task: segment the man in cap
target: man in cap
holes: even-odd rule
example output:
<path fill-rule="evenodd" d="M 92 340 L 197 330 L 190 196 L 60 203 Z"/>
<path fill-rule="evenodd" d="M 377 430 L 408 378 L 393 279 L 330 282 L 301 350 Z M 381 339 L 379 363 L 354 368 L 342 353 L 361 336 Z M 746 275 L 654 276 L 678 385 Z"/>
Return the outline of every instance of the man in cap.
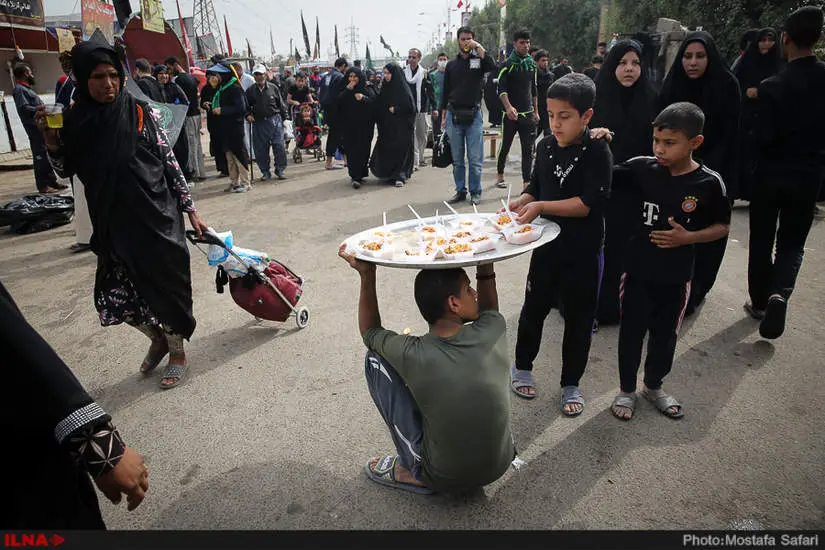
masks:
<path fill-rule="evenodd" d="M 252 123 L 253 133 L 253 143 L 255 159 L 262 173 L 261 180 L 269 180 L 271 176 L 269 160 L 269 150 L 271 145 L 274 152 L 275 174 L 279 180 L 286 179 L 284 172 L 287 162 L 283 122 L 286 118 L 287 111 L 278 88 L 268 80 L 266 66 L 259 64 L 252 69 L 255 84 L 249 87 L 245 92 L 248 105 L 247 120 Z"/>

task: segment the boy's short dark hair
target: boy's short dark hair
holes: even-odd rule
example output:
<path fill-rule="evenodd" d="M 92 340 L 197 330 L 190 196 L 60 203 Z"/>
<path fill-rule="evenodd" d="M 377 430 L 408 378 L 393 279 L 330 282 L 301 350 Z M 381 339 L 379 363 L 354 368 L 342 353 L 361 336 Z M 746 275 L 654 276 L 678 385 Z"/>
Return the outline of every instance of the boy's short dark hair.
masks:
<path fill-rule="evenodd" d="M 784 24 L 784 29 L 793 44 L 800 48 L 806 49 L 814 46 L 821 36 L 823 28 L 823 10 L 814 6 L 806 6 L 795 11 L 789 15 Z"/>
<path fill-rule="evenodd" d="M 542 49 L 538 49 L 533 55 L 535 61 L 537 62 L 541 59 L 544 58 L 548 58 L 549 60 L 549 54 L 546 50 Z"/>
<path fill-rule="evenodd" d="M 137 70 L 143 73 L 150 73 L 151 75 L 152 70 L 151 66 L 148 60 L 144 58 L 140 58 L 135 61 L 135 66 Z"/>
<path fill-rule="evenodd" d="M 343 66 L 347 66 L 348 68 L 348 62 L 345 58 L 341 57 L 340 57 L 335 60 L 334 65 L 335 68 L 339 68 Z"/>
<path fill-rule="evenodd" d="M 514 42 L 520 40 L 530 40 L 530 32 L 525 29 L 521 29 L 514 32 L 513 39 Z"/>
<path fill-rule="evenodd" d="M 16 79 L 23 78 L 26 74 L 26 73 L 30 68 L 29 64 L 23 63 L 16 63 L 13 69 L 13 74 Z"/>
<path fill-rule="evenodd" d="M 439 52 L 437 56 L 437 58 L 446 57 L 448 57 L 446 53 L 444 52 Z"/>
<path fill-rule="evenodd" d="M 474 31 L 468 26 L 462 26 L 457 30 L 456 34 L 456 38 L 461 38 L 459 37 L 463 34 L 470 34 L 473 39 L 475 38 Z"/>
<path fill-rule="evenodd" d="M 600 42 L 598 42 L 597 47 L 605 47 L 607 46 L 606 42 L 602 41 Z"/>
<path fill-rule="evenodd" d="M 604 59 L 602 56 L 596 55 L 591 60 L 591 64 L 604 63 Z"/>
<path fill-rule="evenodd" d="M 180 63 L 178 58 L 174 56 L 170 56 L 165 59 L 164 64 L 169 65 L 176 65 Z"/>
<path fill-rule="evenodd" d="M 683 132 L 690 140 L 702 134 L 705 121 L 705 116 L 702 110 L 695 104 L 688 102 L 678 102 L 670 105 L 663 109 L 656 118 L 653 123 L 653 127 L 658 130 L 666 130 L 664 129 Z"/>
<path fill-rule="evenodd" d="M 547 94 L 547 99 L 554 99 L 566 101 L 572 105 L 581 115 L 588 110 L 593 108 L 596 94 L 595 82 L 584 74 L 576 73 L 570 73 L 555 81 L 549 88 Z"/>
<path fill-rule="evenodd" d="M 445 315 L 447 308 L 447 301 L 450 296 L 460 296 L 462 280 L 467 276 L 465 271 L 459 267 L 454 269 L 421 270 L 416 277 L 414 285 L 414 294 L 416 303 L 422 316 L 431 326 Z"/>

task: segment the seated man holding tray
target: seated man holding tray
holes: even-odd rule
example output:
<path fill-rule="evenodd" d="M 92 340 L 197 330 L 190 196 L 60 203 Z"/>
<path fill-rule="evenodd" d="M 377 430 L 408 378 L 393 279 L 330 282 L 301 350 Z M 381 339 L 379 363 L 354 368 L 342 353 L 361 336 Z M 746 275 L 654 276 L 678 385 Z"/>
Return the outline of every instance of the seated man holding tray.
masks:
<path fill-rule="evenodd" d="M 367 383 L 373 399 L 389 429 L 398 454 L 372 458 L 365 466 L 366 475 L 375 482 L 421 494 L 431 494 L 437 491 L 463 492 L 489 484 L 502 476 L 516 456 L 510 427 L 509 370 L 507 355 L 505 318 L 499 313 L 493 264 L 477 267 L 478 292 L 472 288 L 470 279 L 463 269 L 422 270 L 415 279 L 415 300 L 430 329 L 424 336 L 401 335 L 382 328 L 376 291 L 376 266 L 348 254 L 344 243 L 338 253 L 360 274 L 361 282 L 358 314 L 359 330 L 368 349 L 365 362 Z"/>

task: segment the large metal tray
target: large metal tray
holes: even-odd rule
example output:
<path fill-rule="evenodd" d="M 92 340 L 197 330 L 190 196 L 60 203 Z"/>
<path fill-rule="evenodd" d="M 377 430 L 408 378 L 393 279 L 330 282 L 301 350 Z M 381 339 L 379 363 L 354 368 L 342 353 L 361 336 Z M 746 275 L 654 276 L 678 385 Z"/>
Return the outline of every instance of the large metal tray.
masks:
<path fill-rule="evenodd" d="M 406 269 L 442 269 L 477 266 L 510 259 L 531 251 L 552 241 L 560 234 L 560 227 L 555 223 L 538 217 L 532 224 L 543 226 L 543 233 L 539 239 L 528 244 L 518 245 L 508 243 L 503 238 L 498 241 L 494 250 L 474 255 L 472 258 L 448 260 L 441 258 L 430 261 L 400 261 L 392 259 L 378 258 L 366 255 L 359 251 L 358 243 L 371 239 L 375 231 L 389 231 L 396 234 L 400 234 L 414 230 L 419 224 L 432 224 L 440 220 L 443 224 L 448 224 L 455 219 L 455 215 L 424 217 L 421 221 L 414 219 L 398 222 L 372 228 L 358 233 L 345 240 L 348 251 L 354 252 L 357 258 L 361 260 L 383 266 Z M 477 216 L 486 220 L 485 224 L 480 231 L 488 233 L 497 233 L 489 219 L 497 214 L 491 213 L 478 213 L 477 215 L 469 214 L 461 214 L 460 218 L 469 218 Z"/>

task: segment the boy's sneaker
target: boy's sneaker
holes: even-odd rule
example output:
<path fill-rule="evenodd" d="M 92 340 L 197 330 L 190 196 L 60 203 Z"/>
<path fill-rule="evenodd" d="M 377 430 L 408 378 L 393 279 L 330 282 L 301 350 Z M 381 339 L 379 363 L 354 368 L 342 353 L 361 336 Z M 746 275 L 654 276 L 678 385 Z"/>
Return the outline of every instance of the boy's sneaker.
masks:
<path fill-rule="evenodd" d="M 481 200 L 481 193 L 476 193 L 478 194 L 471 194 L 471 204 L 476 205 L 476 206 L 480 204 Z"/>
<path fill-rule="evenodd" d="M 775 339 L 782 335 L 784 331 L 787 309 L 787 300 L 783 297 L 778 295 L 770 296 L 765 313 L 764 318 L 760 324 L 759 332 L 762 337 L 768 339 Z"/>
<path fill-rule="evenodd" d="M 405 185 L 404 181 L 400 180 L 396 180 L 398 181 L 395 181 L 395 187 L 398 188 L 403 188 Z"/>
<path fill-rule="evenodd" d="M 504 181 L 497 181 L 496 184 L 497 187 L 502 189 L 506 189 L 507 187 L 507 183 Z"/>
<path fill-rule="evenodd" d="M 224 189 L 224 192 L 233 192 L 236 186 L 235 184 L 231 183 Z"/>
<path fill-rule="evenodd" d="M 272 177 L 270 173 L 265 173 L 258 179 L 261 181 L 266 181 L 270 179 Z"/>
<path fill-rule="evenodd" d="M 361 185 L 362 185 L 360 181 L 356 180 L 352 180 L 351 183 L 353 188 L 356 189 L 360 189 Z"/>
<path fill-rule="evenodd" d="M 236 185 L 232 187 L 231 192 L 234 193 L 243 193 L 247 191 L 247 187 L 240 185 Z"/>

